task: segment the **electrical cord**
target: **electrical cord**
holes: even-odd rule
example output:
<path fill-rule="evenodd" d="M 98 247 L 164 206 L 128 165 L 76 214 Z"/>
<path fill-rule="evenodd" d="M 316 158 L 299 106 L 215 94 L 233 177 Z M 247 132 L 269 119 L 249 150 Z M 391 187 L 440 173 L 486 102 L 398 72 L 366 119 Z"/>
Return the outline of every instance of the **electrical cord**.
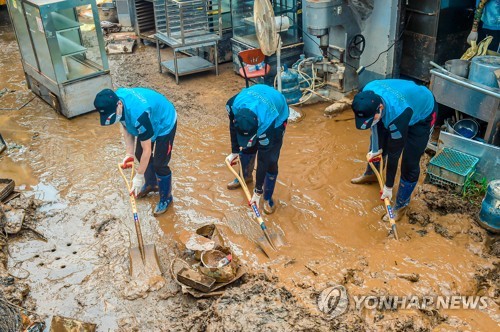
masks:
<path fill-rule="evenodd" d="M 381 55 L 391 50 L 394 45 L 400 41 L 411 19 L 412 14 L 410 12 L 410 16 L 409 14 L 408 19 L 405 25 L 397 39 L 384 51 L 378 54 L 377 59 L 368 65 L 364 66 L 365 69 L 368 68 L 373 65 L 379 60 Z"/>

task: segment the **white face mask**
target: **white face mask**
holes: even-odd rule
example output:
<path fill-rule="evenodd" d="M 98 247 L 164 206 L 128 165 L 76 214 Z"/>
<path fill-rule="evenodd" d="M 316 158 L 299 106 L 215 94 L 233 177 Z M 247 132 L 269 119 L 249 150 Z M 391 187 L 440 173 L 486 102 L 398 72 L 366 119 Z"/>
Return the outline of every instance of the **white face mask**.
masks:
<path fill-rule="evenodd" d="M 122 114 L 116 114 L 115 121 L 112 123 L 116 123 L 120 121 L 122 117 Z"/>
<path fill-rule="evenodd" d="M 371 127 L 375 126 L 380 120 L 382 118 L 379 117 L 378 119 L 373 121 L 371 125 Z"/>
<path fill-rule="evenodd" d="M 119 116 L 117 113 L 113 113 L 111 114 L 110 114 L 106 120 L 105 125 L 111 125 L 116 123 L 120 120 L 122 116 L 121 113 Z M 111 117 L 112 119 L 113 115 L 115 115 L 115 118 L 113 122 L 111 122 Z"/>

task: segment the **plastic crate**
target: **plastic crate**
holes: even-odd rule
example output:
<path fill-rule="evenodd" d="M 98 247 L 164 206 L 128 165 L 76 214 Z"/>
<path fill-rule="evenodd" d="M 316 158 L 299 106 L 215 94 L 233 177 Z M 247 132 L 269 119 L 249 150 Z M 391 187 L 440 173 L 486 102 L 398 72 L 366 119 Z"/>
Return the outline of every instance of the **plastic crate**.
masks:
<path fill-rule="evenodd" d="M 461 190 L 462 190 L 464 185 L 474 173 L 477 164 L 479 160 L 478 158 L 449 148 L 444 148 L 443 150 L 431 159 L 427 170 L 431 183 L 442 186 L 451 186 Z"/>

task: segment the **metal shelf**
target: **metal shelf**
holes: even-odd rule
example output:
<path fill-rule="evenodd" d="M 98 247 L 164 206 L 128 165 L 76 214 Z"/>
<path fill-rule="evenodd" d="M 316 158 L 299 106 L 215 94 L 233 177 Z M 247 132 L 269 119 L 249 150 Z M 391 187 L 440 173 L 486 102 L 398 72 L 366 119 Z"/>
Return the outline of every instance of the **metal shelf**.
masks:
<path fill-rule="evenodd" d="M 59 34 L 58 34 L 57 38 L 59 46 L 61 52 L 61 56 L 69 56 L 83 53 L 87 51 L 87 48 L 84 47 Z"/>
<path fill-rule="evenodd" d="M 82 24 L 77 21 L 73 20 L 70 19 L 63 15 L 56 12 L 51 12 L 50 15 L 51 15 L 54 26 L 57 32 L 61 32 L 70 30 L 79 29 Z"/>
<path fill-rule="evenodd" d="M 182 58 L 177 59 L 178 72 L 178 76 L 182 76 L 191 74 L 210 70 L 215 69 L 215 64 L 212 63 L 198 56 L 194 56 L 190 57 Z M 168 60 L 170 61 L 165 61 L 160 64 L 170 73 L 175 74 L 175 60 Z"/>

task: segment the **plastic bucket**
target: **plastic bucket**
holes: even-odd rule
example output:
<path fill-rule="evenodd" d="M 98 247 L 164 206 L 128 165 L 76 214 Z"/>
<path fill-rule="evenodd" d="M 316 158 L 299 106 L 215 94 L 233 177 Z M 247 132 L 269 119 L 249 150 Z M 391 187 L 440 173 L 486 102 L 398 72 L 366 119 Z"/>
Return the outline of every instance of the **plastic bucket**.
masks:
<path fill-rule="evenodd" d="M 479 217 L 480 222 L 479 223 L 482 227 L 492 232 L 496 233 L 500 233 L 500 180 L 494 180 L 489 183 L 487 191 L 484 199 L 483 200 Z"/>

